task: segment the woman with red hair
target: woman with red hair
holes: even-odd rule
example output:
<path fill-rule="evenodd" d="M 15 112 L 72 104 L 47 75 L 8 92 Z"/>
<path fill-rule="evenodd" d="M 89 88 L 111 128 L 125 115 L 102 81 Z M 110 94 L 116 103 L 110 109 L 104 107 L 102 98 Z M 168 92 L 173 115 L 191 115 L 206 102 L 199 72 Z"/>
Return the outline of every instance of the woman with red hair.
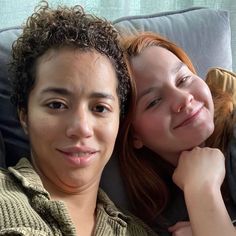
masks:
<path fill-rule="evenodd" d="M 223 90 L 209 77 L 207 83 L 197 75 L 192 62 L 183 50 L 173 43 L 158 35 L 151 33 L 143 33 L 126 39 L 122 42 L 127 58 L 128 65 L 133 82 L 133 87 L 135 91 L 130 111 L 122 128 L 123 146 L 120 158 L 121 169 L 133 208 L 134 212 L 151 226 L 156 227 L 160 235 L 193 235 L 197 236 L 212 235 L 236 235 L 232 221 L 236 219 L 236 207 L 229 184 L 225 177 L 225 158 L 230 160 L 228 148 L 233 136 L 233 127 L 235 122 L 233 98 L 231 93 Z"/>

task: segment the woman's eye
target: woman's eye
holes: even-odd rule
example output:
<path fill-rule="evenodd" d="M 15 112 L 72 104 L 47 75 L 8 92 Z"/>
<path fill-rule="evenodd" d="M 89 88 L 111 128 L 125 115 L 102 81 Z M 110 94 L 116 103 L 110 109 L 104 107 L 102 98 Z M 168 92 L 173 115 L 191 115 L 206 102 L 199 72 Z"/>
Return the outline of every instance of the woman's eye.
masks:
<path fill-rule="evenodd" d="M 158 104 L 159 104 L 159 103 L 161 100 L 161 98 L 156 98 L 158 99 L 155 99 L 149 103 L 147 107 L 146 106 L 146 110 Z"/>
<path fill-rule="evenodd" d="M 94 107 L 93 110 L 94 111 L 98 113 L 104 113 L 109 111 L 109 110 L 106 106 L 100 105 L 98 105 Z"/>
<path fill-rule="evenodd" d="M 186 76 L 182 77 L 177 83 L 177 86 L 179 86 L 187 82 L 191 77 L 192 76 Z"/>
<path fill-rule="evenodd" d="M 64 104 L 61 102 L 52 102 L 48 104 L 48 107 L 52 109 L 65 109 L 66 108 L 65 104 Z"/>

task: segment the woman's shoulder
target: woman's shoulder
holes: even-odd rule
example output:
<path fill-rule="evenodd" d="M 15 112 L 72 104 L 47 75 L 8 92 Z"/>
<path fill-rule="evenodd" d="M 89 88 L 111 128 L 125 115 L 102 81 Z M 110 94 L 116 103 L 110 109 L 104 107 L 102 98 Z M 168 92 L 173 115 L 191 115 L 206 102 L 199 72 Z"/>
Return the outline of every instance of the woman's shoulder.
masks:
<path fill-rule="evenodd" d="M 1 194 L 0 202 L 1 204 L 0 205 L 2 206 L 8 203 L 10 204 L 15 201 L 16 204 L 18 204 L 18 202 L 21 202 L 25 195 L 23 190 L 19 181 L 12 173 L 10 169 L 13 167 L 11 167 L 7 169 L 3 168 L 0 169 L 0 196 Z"/>
<path fill-rule="evenodd" d="M 52 218 L 49 210 L 45 207 L 47 200 L 44 193 L 40 191 L 40 187 L 35 179 L 37 175 L 35 174 L 33 169 L 29 162 L 25 159 L 22 159 L 16 166 L 5 169 L 0 170 L 0 231 L 0 235 L 61 235 L 63 234 L 57 234 L 52 230 L 60 232 L 60 230 L 47 224 L 44 219 L 49 216 Z M 47 208 L 53 209 L 53 203 Z M 37 213 L 41 209 L 41 214 Z"/>
<path fill-rule="evenodd" d="M 17 164 L 16 166 L 5 168 L 0 167 L 0 186 L 2 187 L 0 189 L 1 191 L 3 186 L 1 186 L 6 184 L 6 182 L 11 186 L 19 184 L 18 183 L 17 179 L 14 175 L 14 172 L 17 173 L 23 172 L 20 170 L 21 168 L 25 169 L 27 165 L 28 161 L 24 158 L 22 158 Z M 3 189 L 4 191 L 4 188 Z"/>
<path fill-rule="evenodd" d="M 24 205 L 29 203 L 28 198 L 33 195 L 34 192 L 44 193 L 47 196 L 47 192 L 43 188 L 41 181 L 39 177 L 36 173 L 28 160 L 23 158 L 13 167 L 8 167 L 7 169 L 1 168 L 0 171 L 0 196 L 1 194 L 0 203 L 4 204 L 14 201 L 16 204 Z"/>

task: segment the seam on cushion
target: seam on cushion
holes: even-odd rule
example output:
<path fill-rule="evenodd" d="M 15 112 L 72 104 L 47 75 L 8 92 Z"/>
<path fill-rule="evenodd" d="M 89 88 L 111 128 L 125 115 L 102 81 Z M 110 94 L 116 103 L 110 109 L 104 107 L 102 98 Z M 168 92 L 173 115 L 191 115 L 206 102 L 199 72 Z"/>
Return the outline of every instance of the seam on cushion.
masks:
<path fill-rule="evenodd" d="M 152 18 L 157 17 L 167 16 L 171 15 L 180 14 L 192 11 L 206 9 L 210 9 L 206 7 L 192 7 L 190 8 L 184 9 L 182 10 L 166 11 L 153 14 L 142 15 L 138 15 L 128 16 L 121 17 L 117 19 L 112 22 L 114 24 L 127 20 L 144 19 Z"/>

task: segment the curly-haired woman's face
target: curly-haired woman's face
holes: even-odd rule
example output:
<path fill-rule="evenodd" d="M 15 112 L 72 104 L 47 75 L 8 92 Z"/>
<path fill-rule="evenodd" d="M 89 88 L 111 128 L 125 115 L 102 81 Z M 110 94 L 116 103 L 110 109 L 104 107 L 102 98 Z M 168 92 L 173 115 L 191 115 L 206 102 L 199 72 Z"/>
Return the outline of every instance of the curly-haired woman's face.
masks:
<path fill-rule="evenodd" d="M 137 86 L 138 98 L 135 116 L 133 123 L 134 131 L 134 144 L 137 149 L 144 145 L 154 151 L 173 164 L 176 164 L 179 153 L 184 150 L 187 150 L 201 144 L 210 136 L 214 129 L 213 116 L 214 111 L 212 97 L 208 87 L 203 80 L 191 72 L 185 64 L 181 61 L 171 52 L 161 47 L 154 46 L 145 49 L 142 53 L 131 60 L 132 69 Z"/>
<path fill-rule="evenodd" d="M 36 82 L 29 96 L 28 107 L 28 114 L 20 113 L 21 122 L 27 126 L 26 130 L 28 134 L 31 143 L 33 164 L 44 181 L 44 185 L 50 182 L 67 191 L 73 191 L 79 188 L 98 185 L 103 168 L 111 156 L 117 135 L 119 123 L 119 101 L 117 93 L 117 78 L 113 67 L 109 59 L 95 51 L 83 52 L 66 48 L 68 49 L 52 50 L 47 52 L 37 61 Z"/>

